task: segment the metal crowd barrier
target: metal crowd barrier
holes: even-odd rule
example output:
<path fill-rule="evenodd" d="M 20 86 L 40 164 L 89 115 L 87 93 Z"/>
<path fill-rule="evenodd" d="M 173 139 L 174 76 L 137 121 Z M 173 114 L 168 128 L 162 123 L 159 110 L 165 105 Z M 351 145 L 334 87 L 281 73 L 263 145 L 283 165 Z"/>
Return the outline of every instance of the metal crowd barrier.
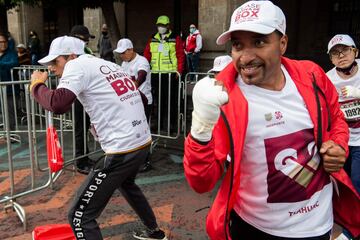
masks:
<path fill-rule="evenodd" d="M 192 92 L 193 88 L 198 81 L 203 78 L 207 76 L 214 76 L 214 74 L 212 73 L 188 72 L 185 76 L 185 86 L 183 100 L 184 98 L 183 120 L 184 118 L 183 125 L 183 130 L 184 138 L 186 137 L 190 130 L 191 122 L 191 114 L 193 109 L 192 100 Z"/>
<path fill-rule="evenodd" d="M 17 214 L 26 230 L 27 223 L 25 210 L 17 201 L 18 199 L 38 191 L 52 186 L 64 170 L 74 171 L 76 160 L 84 156 L 88 156 L 101 151 L 100 147 L 88 132 L 84 130 L 84 153 L 87 146 L 94 144 L 88 154 L 75 158 L 75 135 L 74 128 L 76 119 L 74 119 L 74 105 L 71 112 L 60 115 L 53 114 L 53 122 L 58 131 L 58 134 L 65 160 L 65 169 L 53 175 L 49 170 L 47 162 L 46 145 L 47 112 L 31 98 L 28 89 L 31 73 L 35 70 L 48 71 L 42 66 L 23 66 L 12 69 L 12 79 L 8 82 L 0 82 L 0 101 L 1 105 L 0 134 L 6 141 L 6 146 L 0 143 L 0 157 L 7 157 L 7 163 L 0 160 L 0 177 L 3 186 L 0 190 L 0 204 L 5 204 L 4 210 L 13 209 Z M 188 100 L 191 95 L 193 85 L 202 78 L 211 74 L 205 73 L 188 73 L 183 80 L 178 72 L 151 72 L 153 99 L 153 111 L 150 118 L 150 124 L 153 136 L 158 139 L 154 140 L 153 148 L 159 138 L 170 139 L 178 139 L 183 130 L 184 138 L 188 132 L 187 127 L 187 116 L 192 116 L 187 113 L 193 109 Z M 49 78 L 46 84 L 51 88 L 55 88 L 59 82 L 56 77 L 49 74 Z M 30 177 L 30 181 L 16 181 L 16 177 L 21 178 L 20 171 L 28 171 L 26 177 Z M 10 120 L 9 106 L 13 107 L 14 118 Z M 83 122 L 85 130 L 85 117 Z M 12 137 L 16 135 L 16 140 Z"/>
<path fill-rule="evenodd" d="M 188 72 L 185 76 L 183 80 L 179 72 L 165 72 L 151 71 L 151 79 L 153 99 L 153 106 L 150 120 L 150 124 L 152 135 L 157 138 L 170 139 L 176 139 L 180 137 L 182 132 L 185 138 L 189 131 L 188 126 L 190 126 L 189 121 L 191 124 L 192 98 L 191 100 L 192 90 L 197 81 L 207 76 L 213 76 L 213 73 Z"/>
<path fill-rule="evenodd" d="M 181 74 L 176 71 L 165 72 L 153 71 L 151 73 L 151 80 L 153 100 L 152 115 L 151 113 L 150 122 L 151 132 L 154 137 L 169 139 L 175 139 L 179 137 L 181 128 L 182 116 L 180 109 L 182 97 L 182 93 L 184 88 L 184 84 L 181 80 Z"/>
<path fill-rule="evenodd" d="M 1 114 L 0 135 L 5 141 L 0 146 L 0 160 L 7 157 L 7 161 L 0 161 L 0 173 L 1 179 L 0 200 L 0 204 L 5 204 L 4 210 L 13 209 L 17 214 L 23 224 L 24 229 L 26 229 L 27 223 L 25 210 L 17 201 L 18 199 L 38 191 L 52 186 L 64 170 L 69 170 L 75 172 L 74 160 L 102 151 L 100 147 L 89 133 L 84 130 L 84 150 L 90 145 L 93 145 L 88 154 L 75 158 L 75 136 L 74 127 L 76 119 L 74 119 L 74 105 L 71 112 L 63 115 L 53 115 L 53 119 L 54 125 L 57 129 L 59 138 L 61 144 L 65 162 L 64 164 L 65 168 L 57 173 L 51 173 L 48 167 L 46 149 L 46 145 L 47 111 L 45 110 L 31 98 L 28 89 L 30 74 L 35 70 L 47 71 L 46 68 L 39 66 L 23 66 L 12 69 L 12 77 L 11 81 L 5 82 L 0 82 L 0 94 Z M 58 79 L 54 76 L 50 75 L 46 83 L 51 88 L 55 88 L 58 83 Z M 24 179 L 29 177 L 31 181 L 20 181 L 17 179 Z M 11 137 L 15 135 L 18 136 L 17 142 Z"/>

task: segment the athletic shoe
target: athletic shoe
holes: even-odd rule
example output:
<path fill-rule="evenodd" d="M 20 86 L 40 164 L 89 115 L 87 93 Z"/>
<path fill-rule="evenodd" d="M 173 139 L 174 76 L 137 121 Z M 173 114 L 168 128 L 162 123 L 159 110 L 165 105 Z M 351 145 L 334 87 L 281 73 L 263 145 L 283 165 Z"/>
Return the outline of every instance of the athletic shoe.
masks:
<path fill-rule="evenodd" d="M 80 174 L 88 175 L 90 172 L 92 168 L 92 166 L 90 165 L 79 165 L 81 166 L 77 166 L 77 172 L 82 173 Z"/>
<path fill-rule="evenodd" d="M 166 240 L 168 239 L 163 231 L 159 229 L 157 229 L 153 231 L 149 230 L 143 230 L 136 232 L 133 233 L 133 237 L 137 239 L 144 240 Z"/>
<path fill-rule="evenodd" d="M 77 160 L 77 171 L 82 174 L 87 175 L 88 175 L 91 170 L 92 169 L 94 164 L 92 160 L 88 158 L 85 158 Z"/>

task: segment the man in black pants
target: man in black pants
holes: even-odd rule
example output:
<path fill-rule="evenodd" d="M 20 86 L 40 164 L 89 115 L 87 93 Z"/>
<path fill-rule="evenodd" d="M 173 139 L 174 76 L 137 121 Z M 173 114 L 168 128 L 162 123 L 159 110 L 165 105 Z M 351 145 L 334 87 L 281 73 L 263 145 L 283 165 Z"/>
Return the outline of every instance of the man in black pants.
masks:
<path fill-rule="evenodd" d="M 103 239 L 96 219 L 102 212 L 116 189 L 120 190 L 125 198 L 147 228 L 133 233 L 134 238 L 145 240 L 157 239 L 166 240 L 167 238 L 162 230 L 158 227 L 155 216 L 146 198 L 135 183 L 136 174 L 148 153 L 152 141 L 149 127 L 147 123 L 142 100 L 140 94 L 130 76 L 117 64 L 84 53 L 84 42 L 76 38 L 65 36 L 56 38 L 50 46 L 49 55 L 38 61 L 57 76 L 61 78 L 56 90 L 49 90 L 44 83 L 48 77 L 48 72 L 34 71 L 31 77 L 30 92 L 34 97 L 45 109 L 59 114 L 67 112 L 76 98 L 81 102 L 95 129 L 101 146 L 105 153 L 105 158 L 99 161 L 78 190 L 74 201 L 68 215 L 69 222 L 77 239 L 96 240 Z"/>

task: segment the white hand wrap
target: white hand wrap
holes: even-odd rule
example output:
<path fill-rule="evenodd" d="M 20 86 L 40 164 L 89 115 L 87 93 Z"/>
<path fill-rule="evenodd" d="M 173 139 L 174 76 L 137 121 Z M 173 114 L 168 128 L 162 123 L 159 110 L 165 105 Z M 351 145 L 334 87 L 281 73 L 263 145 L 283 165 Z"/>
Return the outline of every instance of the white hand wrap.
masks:
<path fill-rule="evenodd" d="M 196 139 L 200 141 L 206 142 L 211 140 L 212 135 L 212 131 L 219 118 L 220 114 L 220 106 L 228 102 L 228 96 L 227 92 L 223 90 L 223 86 L 215 85 L 216 80 L 212 78 L 206 77 L 195 84 L 192 95 L 194 109 L 192 113 L 192 118 L 191 135 Z"/>
<path fill-rule="evenodd" d="M 357 88 L 352 86 L 345 86 L 341 88 L 343 98 L 344 97 L 346 97 L 351 98 L 349 97 L 356 98 L 360 98 L 360 89 Z"/>

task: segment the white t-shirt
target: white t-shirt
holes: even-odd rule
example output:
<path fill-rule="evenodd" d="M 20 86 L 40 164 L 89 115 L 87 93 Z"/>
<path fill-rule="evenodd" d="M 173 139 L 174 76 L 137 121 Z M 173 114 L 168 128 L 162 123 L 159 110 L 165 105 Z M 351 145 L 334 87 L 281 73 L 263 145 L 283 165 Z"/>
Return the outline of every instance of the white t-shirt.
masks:
<path fill-rule="evenodd" d="M 74 93 L 82 104 L 85 110 L 89 115 L 90 119 L 94 126 L 102 148 L 107 153 L 120 153 L 134 150 L 139 147 L 151 141 L 150 129 L 147 123 L 143 105 L 140 94 L 130 77 L 119 65 L 93 56 L 85 54 L 77 58 L 66 63 L 63 74 L 57 88 L 64 88 L 68 89 Z"/>
<path fill-rule="evenodd" d="M 125 71 L 132 77 L 138 78 L 138 73 L 141 69 L 142 70 L 146 71 L 147 75 L 146 76 L 146 80 L 139 86 L 139 90 L 147 97 L 148 103 L 148 104 L 152 104 L 153 101 L 151 91 L 151 84 L 150 67 L 149 63 L 146 58 L 138 54 L 137 53 L 135 58 L 129 62 L 123 61 L 121 66 L 122 66 Z"/>
<path fill-rule="evenodd" d="M 349 127 L 350 136 L 349 141 L 349 146 L 360 146 L 360 99 L 356 98 L 346 98 L 342 97 L 341 92 L 341 88 L 345 86 L 352 86 L 360 89 L 360 70 L 352 77 L 348 79 L 342 79 L 338 74 L 335 67 L 326 73 L 328 77 L 332 82 L 336 88 L 339 95 L 339 101 L 340 107 L 343 112 Z M 360 60 L 356 59 L 356 60 L 360 68 Z"/>
<path fill-rule="evenodd" d="M 333 224 L 332 199 L 332 185 L 328 175 L 320 164 L 320 159 L 314 138 L 313 125 L 303 99 L 297 90 L 296 86 L 284 67 L 281 68 L 286 78 L 286 83 L 282 91 L 273 91 L 246 84 L 239 77 L 237 82 L 248 101 L 249 106 L 248 125 L 241 164 L 240 176 L 240 185 L 237 199 L 234 209 L 242 219 L 262 231 L 275 236 L 298 238 L 315 236 L 324 234 L 332 228 Z"/>

